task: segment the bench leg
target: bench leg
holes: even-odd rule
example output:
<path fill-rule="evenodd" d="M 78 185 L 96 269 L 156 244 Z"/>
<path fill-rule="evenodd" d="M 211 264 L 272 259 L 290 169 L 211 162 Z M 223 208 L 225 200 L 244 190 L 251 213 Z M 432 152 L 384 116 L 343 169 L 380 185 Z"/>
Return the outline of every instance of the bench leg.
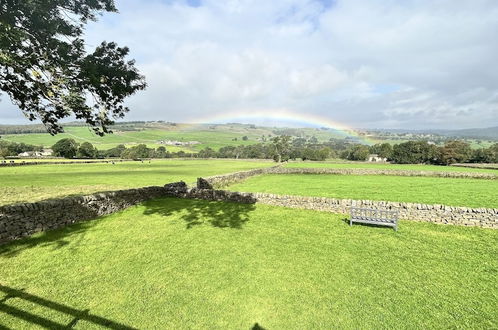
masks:
<path fill-rule="evenodd" d="M 350 219 L 350 226 L 352 226 L 352 219 Z"/>

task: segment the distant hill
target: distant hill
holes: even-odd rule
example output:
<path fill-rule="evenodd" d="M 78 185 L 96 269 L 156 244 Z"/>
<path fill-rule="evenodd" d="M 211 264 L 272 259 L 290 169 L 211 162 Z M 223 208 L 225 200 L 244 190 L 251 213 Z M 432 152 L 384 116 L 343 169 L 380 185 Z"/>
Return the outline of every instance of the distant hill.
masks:
<path fill-rule="evenodd" d="M 327 142 L 331 140 L 344 140 L 350 143 L 400 143 L 410 140 L 424 140 L 431 141 L 440 145 L 450 138 L 460 138 L 465 139 L 475 148 L 486 147 L 498 140 L 498 127 L 479 129 L 449 130 L 391 130 L 387 129 L 369 130 L 355 130 L 350 137 L 343 132 L 325 127 L 305 127 L 301 128 L 289 127 L 267 127 L 250 124 L 233 123 L 219 124 L 194 124 L 174 123 L 162 121 L 146 122 L 142 121 L 118 122 L 112 128 L 115 134 L 110 134 L 100 137 L 96 135 L 82 123 L 66 123 L 64 133 L 53 136 L 45 132 L 43 125 L 0 125 L 0 140 L 50 147 L 62 138 L 73 138 L 79 143 L 90 142 L 99 149 L 109 149 L 120 144 L 131 146 L 145 143 L 148 147 L 155 148 L 162 146 L 173 153 L 182 150 L 186 152 L 196 152 L 207 147 L 217 150 L 225 146 L 234 146 L 268 142 L 272 137 L 280 135 L 289 135 L 295 138 L 300 138 L 312 143 Z"/>
<path fill-rule="evenodd" d="M 449 129 L 418 129 L 414 130 L 404 129 L 369 129 L 368 131 L 372 132 L 385 133 L 400 134 L 423 135 L 437 135 L 445 137 L 458 138 L 482 139 L 486 139 L 498 141 L 498 126 L 496 127 L 464 129 L 447 130 Z"/>
<path fill-rule="evenodd" d="M 497 127 L 481 128 L 468 129 L 452 130 L 435 130 L 434 132 L 442 135 L 456 137 L 463 137 L 481 139 L 489 139 L 498 140 L 498 125 Z"/>

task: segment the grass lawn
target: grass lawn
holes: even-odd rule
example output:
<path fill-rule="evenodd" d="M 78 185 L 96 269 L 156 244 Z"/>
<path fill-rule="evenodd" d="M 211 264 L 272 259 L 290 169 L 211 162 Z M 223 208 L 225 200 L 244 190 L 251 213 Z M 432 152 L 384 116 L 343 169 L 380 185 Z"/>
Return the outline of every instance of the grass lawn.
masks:
<path fill-rule="evenodd" d="M 344 216 L 321 212 L 276 207 L 166 198 L 148 202 L 116 214 L 35 236 L 0 247 L 0 328 L 27 329 L 36 325 L 53 328 L 70 324 L 77 329 L 93 328 L 106 323 L 110 328 L 129 327 L 148 329 L 250 329 L 257 324 L 264 329 L 310 329 L 314 328 L 369 329 L 460 328 L 489 329 L 498 327 L 498 258 L 498 231 L 494 230 L 402 221 L 398 233 L 388 228 L 357 225 L 350 227 L 343 221 Z"/>
<path fill-rule="evenodd" d="M 313 161 L 295 162 L 290 162 L 285 165 L 285 167 L 298 168 L 362 168 L 381 169 L 404 170 L 431 171 L 436 171 L 440 172 L 444 171 L 459 172 L 480 172 L 498 174 L 498 170 L 460 167 L 430 165 L 402 164 L 378 163 L 348 162 L 333 160 L 334 161 L 317 162 Z"/>
<path fill-rule="evenodd" d="M 271 162 L 256 161 L 217 160 L 153 160 L 149 162 L 127 162 L 112 164 L 81 164 L 43 165 L 12 167 L 0 167 L 0 204 L 8 204 L 16 202 L 30 202 L 50 198 L 78 194 L 82 194 L 135 187 L 154 185 L 159 185 L 182 180 L 188 182 L 194 182 L 197 177 L 214 175 L 275 165 Z"/>
<path fill-rule="evenodd" d="M 347 199 L 379 200 L 433 204 L 441 204 L 455 206 L 498 208 L 498 181 L 494 180 L 450 178 L 416 177 L 388 176 L 371 175 L 367 176 L 347 175 L 280 174 L 276 175 L 265 175 L 252 177 L 240 183 L 230 186 L 229 190 L 248 192 L 262 192 L 291 195 L 314 196 Z"/>

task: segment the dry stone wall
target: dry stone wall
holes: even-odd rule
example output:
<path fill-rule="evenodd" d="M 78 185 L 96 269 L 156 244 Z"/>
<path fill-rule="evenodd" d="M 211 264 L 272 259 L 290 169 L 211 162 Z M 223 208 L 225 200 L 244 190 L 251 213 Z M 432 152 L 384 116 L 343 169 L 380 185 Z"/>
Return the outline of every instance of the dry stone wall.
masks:
<path fill-rule="evenodd" d="M 288 168 L 278 165 L 276 166 L 246 171 L 237 172 L 228 174 L 209 177 L 204 178 L 205 182 L 216 188 L 222 188 L 241 181 L 253 176 L 265 174 L 324 174 L 347 175 L 375 175 L 423 177 L 467 178 L 495 180 L 498 179 L 498 175 L 493 173 L 465 172 L 424 171 L 412 170 L 367 169 L 345 169 L 323 168 Z M 209 188 L 204 185 L 197 188 Z"/>
<path fill-rule="evenodd" d="M 266 169 L 265 173 L 270 174 L 325 174 L 348 175 L 377 175 L 400 176 L 415 176 L 457 178 L 465 178 L 488 179 L 494 180 L 498 179 L 498 175 L 491 173 L 467 172 L 455 172 L 433 171 L 403 170 L 379 169 L 367 169 L 369 168 L 361 169 L 349 168 L 345 169 L 323 168 L 292 168 L 278 167 L 276 168 L 270 168 Z"/>
<path fill-rule="evenodd" d="M 253 196 L 259 203 L 276 206 L 280 206 L 338 213 L 348 214 L 351 207 L 356 207 L 369 208 L 379 210 L 398 210 L 399 219 L 468 226 L 474 226 L 498 229 L 498 209 L 457 207 L 442 205 L 434 205 L 411 203 L 382 201 L 339 199 L 299 196 L 279 195 L 263 193 L 254 193 Z"/>
<path fill-rule="evenodd" d="M 0 161 L 0 167 L 22 166 L 37 165 L 53 165 L 76 164 L 87 164 L 108 163 L 123 162 L 128 160 L 117 159 L 115 160 L 99 160 L 77 161 L 31 161 L 27 162 L 22 160 L 20 161 L 8 160 Z"/>
<path fill-rule="evenodd" d="M 253 193 L 235 192 L 220 190 L 195 188 L 189 189 L 185 183 L 180 187 L 176 184 L 166 185 L 168 195 L 183 198 L 192 198 L 217 201 L 227 201 L 243 203 L 258 203 L 275 206 L 279 206 L 337 213 L 349 214 L 351 206 L 381 210 L 397 210 L 400 219 L 467 226 L 476 226 L 486 228 L 498 229 L 498 209 L 457 207 L 452 206 L 397 202 L 364 200 L 338 199 L 319 197 L 280 195 L 264 193 Z"/>
<path fill-rule="evenodd" d="M 132 189 L 107 192 L 77 197 L 71 197 L 44 201 L 33 203 L 27 203 L 4 206 L 0 207 L 0 244 L 9 241 L 30 235 L 37 232 L 64 227 L 77 222 L 94 219 L 99 216 L 113 213 L 146 200 L 166 196 L 166 190 L 162 187 L 153 186 L 136 189 Z"/>
<path fill-rule="evenodd" d="M 449 166 L 460 167 L 472 168 L 483 169 L 489 169 L 498 170 L 498 163 L 454 163 L 456 164 L 452 164 Z"/>
<path fill-rule="evenodd" d="M 251 170 L 238 172 L 222 175 L 213 176 L 204 178 L 203 180 L 210 184 L 213 188 L 219 188 L 227 186 L 234 183 L 242 181 L 250 177 L 254 176 L 268 173 L 281 167 L 281 165 L 277 165 L 272 167 L 266 168 L 262 168 Z M 204 183 L 201 183 L 201 186 L 199 186 L 199 179 L 198 181 L 198 188 L 202 188 Z"/>

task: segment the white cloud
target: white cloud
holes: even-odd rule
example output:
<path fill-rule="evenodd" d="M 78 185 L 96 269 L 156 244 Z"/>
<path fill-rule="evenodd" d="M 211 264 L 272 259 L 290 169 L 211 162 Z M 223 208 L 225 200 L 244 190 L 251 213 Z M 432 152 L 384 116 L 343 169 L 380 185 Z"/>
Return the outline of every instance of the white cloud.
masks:
<path fill-rule="evenodd" d="M 161 119 L 179 121 L 243 109 L 281 109 L 326 116 L 333 120 L 359 127 L 473 127 L 498 125 L 498 71 L 495 63 L 498 56 L 498 45 L 495 34 L 498 29 L 498 3 L 494 0 L 406 0 L 337 0 L 326 6 L 326 1 L 302 0 L 259 1 L 254 0 L 200 1 L 200 6 L 189 6 L 187 1 L 161 0 L 142 1 L 117 0 L 120 14 L 104 15 L 99 22 L 90 24 L 87 31 L 88 43 L 95 46 L 102 40 L 114 40 L 123 45 L 128 45 L 140 68 L 147 77 L 149 89 L 129 99 L 132 111 L 126 118 L 137 120 Z M 0 104 L 0 119 L 7 118 L 3 113 L 8 99 Z"/>

